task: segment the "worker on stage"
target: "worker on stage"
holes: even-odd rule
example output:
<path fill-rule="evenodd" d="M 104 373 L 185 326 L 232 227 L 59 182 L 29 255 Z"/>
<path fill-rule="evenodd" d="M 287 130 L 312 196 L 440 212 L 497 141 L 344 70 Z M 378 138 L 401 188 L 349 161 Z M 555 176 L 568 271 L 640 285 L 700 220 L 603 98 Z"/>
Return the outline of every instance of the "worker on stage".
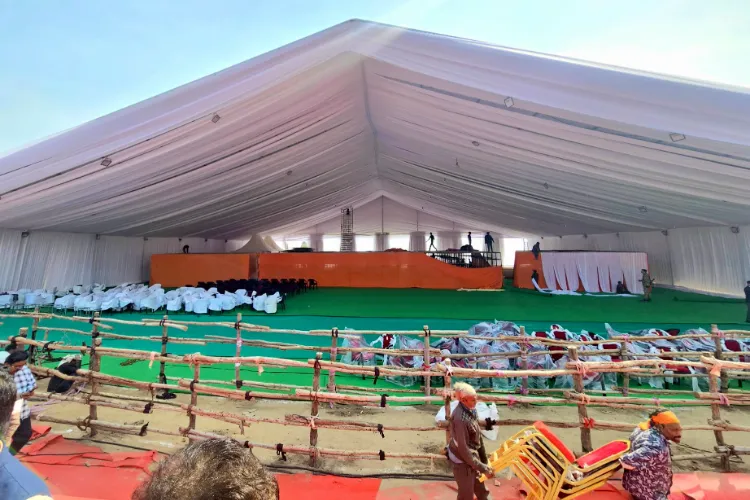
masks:
<path fill-rule="evenodd" d="M 642 269 L 642 273 L 641 282 L 643 286 L 644 292 L 644 297 L 643 301 L 651 301 L 651 297 L 652 289 L 654 282 L 650 275 L 646 269 Z"/>
<path fill-rule="evenodd" d="M 649 420 L 640 424 L 630 436 L 631 450 L 619 460 L 625 470 L 623 477 L 623 487 L 633 496 L 634 500 L 667 500 L 672 484 L 671 452 L 669 446 L 668 441 L 679 443 L 681 439 L 681 426 L 679 420 L 673 412 L 661 409 L 651 414 Z"/>
<path fill-rule="evenodd" d="M 490 498 L 489 493 L 484 483 L 479 482 L 479 478 L 483 473 L 488 477 L 493 476 L 493 470 L 487 465 L 486 455 L 478 421 L 476 409 L 477 397 L 475 389 L 469 384 L 459 382 L 454 385 L 454 393 L 459 402 L 450 418 L 450 442 L 447 448 L 449 458 L 452 464 L 454 477 L 458 486 L 458 493 L 457 500 L 473 500 L 474 496 L 479 500 L 486 500 Z"/>
<path fill-rule="evenodd" d="M 435 237 L 431 231 L 429 234 L 429 241 L 430 245 L 429 246 L 428 251 L 433 250 L 437 251 L 437 249 L 435 245 Z"/>

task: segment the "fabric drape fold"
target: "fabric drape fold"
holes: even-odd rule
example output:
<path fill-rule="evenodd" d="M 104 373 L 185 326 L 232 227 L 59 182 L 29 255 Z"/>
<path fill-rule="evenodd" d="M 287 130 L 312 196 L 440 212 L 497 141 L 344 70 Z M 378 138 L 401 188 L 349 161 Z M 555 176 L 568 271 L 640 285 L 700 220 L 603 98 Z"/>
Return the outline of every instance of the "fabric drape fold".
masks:
<path fill-rule="evenodd" d="M 375 233 L 375 251 L 381 252 L 385 251 L 388 247 L 388 233 Z"/>
<path fill-rule="evenodd" d="M 426 238 L 426 233 L 423 231 L 414 231 L 409 234 L 409 251 L 416 252 L 422 252 L 426 251 L 427 247 Z"/>

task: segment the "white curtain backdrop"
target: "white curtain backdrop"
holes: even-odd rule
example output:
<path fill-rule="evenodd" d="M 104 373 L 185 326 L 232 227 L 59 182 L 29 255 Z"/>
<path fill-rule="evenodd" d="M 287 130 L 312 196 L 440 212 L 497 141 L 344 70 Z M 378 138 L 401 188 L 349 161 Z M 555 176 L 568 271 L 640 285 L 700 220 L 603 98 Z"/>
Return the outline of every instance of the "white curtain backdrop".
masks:
<path fill-rule="evenodd" d="M 323 239 L 324 235 L 321 233 L 312 233 L 309 235 L 310 241 L 310 247 L 313 251 L 320 252 L 324 251 Z"/>
<path fill-rule="evenodd" d="M 585 291 L 589 293 L 595 293 L 600 292 L 599 284 L 598 265 L 597 253 L 580 253 L 576 259 L 576 264 L 581 283 Z"/>
<path fill-rule="evenodd" d="M 414 231 L 409 234 L 410 241 L 409 242 L 409 251 L 418 252 L 423 252 L 427 249 L 426 234 L 424 231 Z"/>
<path fill-rule="evenodd" d="M 181 253 L 183 245 L 189 244 L 191 253 L 224 253 L 225 245 L 224 240 L 207 240 L 200 238 L 152 238 L 112 236 L 85 234 L 33 231 L 25 238 L 19 230 L 0 230 L 0 292 L 28 288 L 32 289 L 43 288 L 47 289 L 71 287 L 77 285 L 99 283 L 110 286 L 128 282 L 140 282 L 149 280 L 151 255 L 158 253 Z"/>
<path fill-rule="evenodd" d="M 27 237 L 22 239 L 20 252 L 16 264 L 20 263 L 20 271 L 17 288 L 50 288 L 73 286 L 77 284 L 89 284 L 93 282 L 92 265 L 96 245 L 95 235 L 45 232 L 33 232 Z"/>
<path fill-rule="evenodd" d="M 439 231 L 436 235 L 436 245 L 440 250 L 457 249 L 461 248 L 461 233 L 457 231 Z"/>
<path fill-rule="evenodd" d="M 638 294 L 642 294 L 644 291 L 641 281 L 641 270 L 648 268 L 647 257 L 645 253 L 619 253 L 620 263 L 620 267 L 624 277 L 624 282 L 631 293 Z"/>
<path fill-rule="evenodd" d="M 134 237 L 102 236 L 96 241 L 92 273 L 93 282 L 109 285 L 138 282 L 142 281 L 144 250 L 145 241 L 141 238 Z"/>
<path fill-rule="evenodd" d="M 0 229 L 0 291 L 13 290 L 18 289 L 18 275 L 21 267 L 17 264 L 21 247 L 22 238 L 21 237 L 21 231 Z"/>
<path fill-rule="evenodd" d="M 569 291 L 577 291 L 580 285 L 577 262 L 581 257 L 582 254 L 578 253 L 573 253 L 567 254 L 560 254 L 563 258 L 561 263 L 564 268 Z"/>
<path fill-rule="evenodd" d="M 558 288 L 556 273 L 556 269 L 558 260 L 557 256 L 560 254 L 554 253 L 547 253 L 542 255 L 542 261 L 543 273 L 547 287 L 548 288 L 553 290 Z M 565 286 L 565 283 L 561 284 L 561 288 Z"/>
<path fill-rule="evenodd" d="M 599 283 L 599 287 L 602 292 L 610 293 L 614 291 L 610 283 L 609 268 L 609 263 L 613 258 L 613 254 L 609 253 L 598 253 L 594 254 L 597 267 L 597 272 Z"/>
<path fill-rule="evenodd" d="M 375 233 L 375 251 L 380 252 L 385 251 L 388 247 L 387 241 L 388 239 L 388 233 Z"/>

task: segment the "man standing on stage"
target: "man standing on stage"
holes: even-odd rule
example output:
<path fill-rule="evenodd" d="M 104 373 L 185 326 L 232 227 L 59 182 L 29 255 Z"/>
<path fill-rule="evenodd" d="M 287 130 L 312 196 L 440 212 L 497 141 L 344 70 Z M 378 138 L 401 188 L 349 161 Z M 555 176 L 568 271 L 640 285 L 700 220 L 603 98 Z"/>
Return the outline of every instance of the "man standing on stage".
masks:
<path fill-rule="evenodd" d="M 492 253 L 493 249 L 494 239 L 490 233 L 491 232 L 487 232 L 484 238 L 486 247 L 487 247 L 487 252 Z"/>
<path fill-rule="evenodd" d="M 435 237 L 431 231 L 429 234 L 429 240 L 430 244 L 429 246 L 428 251 L 433 249 L 437 251 L 437 247 L 436 249 L 434 242 L 435 242 Z"/>
<path fill-rule="evenodd" d="M 641 282 L 643 286 L 644 292 L 644 297 L 643 301 L 651 301 L 651 297 L 652 289 L 654 281 L 651 277 L 646 269 L 642 269 L 642 275 Z"/>
<path fill-rule="evenodd" d="M 485 484 L 479 481 L 479 477 L 483 474 L 490 478 L 495 472 L 486 464 L 486 455 L 478 421 L 476 409 L 477 398 L 475 389 L 469 384 L 459 382 L 454 385 L 454 393 L 459 402 L 451 416 L 449 426 L 451 439 L 447 449 L 449 458 L 453 468 L 453 474 L 458 486 L 458 493 L 457 500 L 473 500 L 474 494 L 478 500 L 488 500 L 490 496 Z"/>
<path fill-rule="evenodd" d="M 747 281 L 746 285 L 748 285 L 744 288 L 745 298 L 747 309 L 746 322 L 750 323 L 750 281 Z"/>
<path fill-rule="evenodd" d="M 472 236 L 471 232 L 468 232 L 468 245 L 471 246 L 472 246 Z"/>

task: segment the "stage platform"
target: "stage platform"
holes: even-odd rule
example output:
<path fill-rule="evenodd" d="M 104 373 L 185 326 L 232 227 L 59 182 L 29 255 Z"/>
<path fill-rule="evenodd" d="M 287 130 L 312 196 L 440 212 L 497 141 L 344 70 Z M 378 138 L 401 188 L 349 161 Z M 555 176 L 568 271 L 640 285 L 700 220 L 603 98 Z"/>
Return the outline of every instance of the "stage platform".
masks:
<path fill-rule="evenodd" d="M 351 253 L 328 252 L 322 253 L 305 253 L 249 254 L 160 254 L 152 256 L 150 282 L 160 284 L 164 287 L 180 287 L 209 281 L 256 278 L 263 279 L 315 279 L 320 287 L 411 289 L 411 288 L 456 290 L 461 289 L 501 289 L 503 284 L 503 269 L 499 267 L 469 268 L 454 266 L 440 261 L 427 254 L 418 252 L 373 252 Z"/>

